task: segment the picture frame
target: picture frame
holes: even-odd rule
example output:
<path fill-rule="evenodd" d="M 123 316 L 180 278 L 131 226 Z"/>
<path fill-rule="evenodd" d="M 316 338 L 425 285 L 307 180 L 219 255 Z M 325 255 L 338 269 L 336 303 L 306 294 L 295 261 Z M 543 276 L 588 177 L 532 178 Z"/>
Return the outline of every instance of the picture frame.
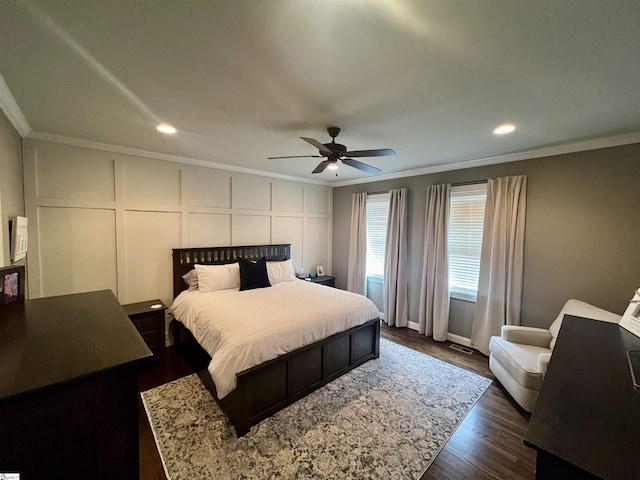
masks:
<path fill-rule="evenodd" d="M 325 275 L 324 270 L 324 266 L 322 265 L 318 265 L 317 268 L 317 272 L 316 272 L 318 277 L 323 276 Z"/>
<path fill-rule="evenodd" d="M 25 267 L 22 265 L 13 265 L 15 266 L 3 267 L 0 268 L 0 307 L 16 302 L 19 303 L 24 303 L 25 291 Z"/>
<path fill-rule="evenodd" d="M 28 218 L 26 217 L 16 216 L 18 217 L 12 217 L 9 224 L 10 234 L 10 241 L 11 261 L 14 262 L 22 259 L 27 256 L 28 240 Z"/>

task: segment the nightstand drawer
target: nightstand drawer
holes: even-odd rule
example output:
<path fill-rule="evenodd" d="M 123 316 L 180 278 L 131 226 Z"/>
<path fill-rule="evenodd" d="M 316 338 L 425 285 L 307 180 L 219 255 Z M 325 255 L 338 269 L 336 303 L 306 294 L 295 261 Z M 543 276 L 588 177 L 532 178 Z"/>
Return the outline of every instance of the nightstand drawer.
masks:
<path fill-rule="evenodd" d="M 131 320 L 136 328 L 140 333 L 143 333 L 158 329 L 159 317 L 158 313 L 149 314 L 136 316 L 132 316 Z M 161 311 L 163 318 L 164 316 L 164 310 Z"/>
<path fill-rule="evenodd" d="M 317 279 L 315 283 L 335 288 L 335 277 L 328 277 L 324 276 L 322 277 L 316 277 Z"/>
<path fill-rule="evenodd" d="M 304 280 L 309 281 L 311 281 L 310 282 L 335 288 L 335 283 L 336 277 L 325 275 L 323 276 L 317 276 L 313 278 L 308 278 Z"/>
<path fill-rule="evenodd" d="M 154 331 L 141 332 L 141 336 L 145 342 L 149 347 L 150 348 L 154 348 L 160 346 L 160 341 L 159 337 L 158 330 L 152 330 Z"/>

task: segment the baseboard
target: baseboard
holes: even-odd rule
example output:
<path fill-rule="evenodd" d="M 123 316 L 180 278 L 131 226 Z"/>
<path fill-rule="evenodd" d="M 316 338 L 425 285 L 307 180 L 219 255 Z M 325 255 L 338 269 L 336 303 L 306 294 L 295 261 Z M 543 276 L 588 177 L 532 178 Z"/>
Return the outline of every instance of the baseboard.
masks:
<path fill-rule="evenodd" d="M 471 343 L 470 339 L 456 334 L 451 333 L 447 333 L 447 340 L 454 343 L 471 348 Z M 408 328 L 419 332 L 419 325 L 417 322 L 413 322 L 409 321 L 408 324 Z"/>
<path fill-rule="evenodd" d="M 448 333 L 447 334 L 447 340 L 460 345 L 468 347 L 471 347 L 471 341 L 470 339 L 456 334 Z"/>

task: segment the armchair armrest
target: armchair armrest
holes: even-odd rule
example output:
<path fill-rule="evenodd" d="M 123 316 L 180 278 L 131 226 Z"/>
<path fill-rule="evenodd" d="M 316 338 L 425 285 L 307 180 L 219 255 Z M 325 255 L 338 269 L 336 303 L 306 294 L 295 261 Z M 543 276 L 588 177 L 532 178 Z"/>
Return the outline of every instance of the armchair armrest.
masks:
<path fill-rule="evenodd" d="M 548 366 L 549 362 L 551 358 L 551 353 L 541 353 L 538 357 L 537 366 L 544 379 Z"/>
<path fill-rule="evenodd" d="M 519 326 L 505 325 L 501 327 L 501 337 L 505 340 L 510 342 L 542 347 L 549 348 L 552 336 L 549 330 L 540 328 Z"/>

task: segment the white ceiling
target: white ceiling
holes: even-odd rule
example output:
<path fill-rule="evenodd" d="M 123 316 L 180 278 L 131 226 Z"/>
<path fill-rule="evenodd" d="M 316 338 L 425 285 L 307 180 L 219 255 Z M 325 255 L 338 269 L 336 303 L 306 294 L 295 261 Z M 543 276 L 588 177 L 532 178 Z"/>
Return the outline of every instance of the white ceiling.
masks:
<path fill-rule="evenodd" d="M 266 160 L 270 156 L 318 154 L 314 148 L 297 137 L 308 136 L 327 143 L 326 126 L 334 125 L 343 128 L 338 140 L 351 150 L 394 148 L 398 157 L 360 159 L 383 170 L 383 174 L 498 156 L 544 147 L 577 143 L 640 131 L 640 0 L 486 0 L 482 1 L 424 0 L 374 0 L 108 1 L 0 2 L 0 72 L 35 138 L 45 133 L 328 182 L 368 178 L 367 174 L 344 165 L 335 173 L 309 174 L 319 160 L 313 158 Z M 502 122 L 514 122 L 518 128 L 511 136 L 497 137 L 491 131 Z M 154 129 L 159 122 L 171 122 L 180 132 L 166 137 Z"/>

